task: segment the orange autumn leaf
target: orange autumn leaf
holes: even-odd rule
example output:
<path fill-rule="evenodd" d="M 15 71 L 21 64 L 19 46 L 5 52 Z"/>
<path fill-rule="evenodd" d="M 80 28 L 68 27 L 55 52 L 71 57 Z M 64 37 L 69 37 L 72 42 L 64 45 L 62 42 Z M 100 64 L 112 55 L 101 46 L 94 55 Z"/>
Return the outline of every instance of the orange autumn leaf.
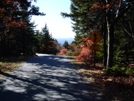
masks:
<path fill-rule="evenodd" d="M 90 7 L 93 9 L 96 7 L 93 5 Z"/>
<path fill-rule="evenodd" d="M 92 9 L 97 8 L 99 8 L 100 7 L 98 3 L 96 3 L 91 6 Z"/>
<path fill-rule="evenodd" d="M 97 9 L 102 9 L 111 7 L 111 4 L 101 5 L 100 4 L 96 2 L 96 3 L 91 6 L 92 9 L 96 9 L 97 12 Z"/>
<path fill-rule="evenodd" d="M 15 1 L 9 0 L 5 0 L 4 3 L 10 4 Z"/>
<path fill-rule="evenodd" d="M 105 6 L 106 8 L 110 7 L 110 4 L 106 4 Z"/>

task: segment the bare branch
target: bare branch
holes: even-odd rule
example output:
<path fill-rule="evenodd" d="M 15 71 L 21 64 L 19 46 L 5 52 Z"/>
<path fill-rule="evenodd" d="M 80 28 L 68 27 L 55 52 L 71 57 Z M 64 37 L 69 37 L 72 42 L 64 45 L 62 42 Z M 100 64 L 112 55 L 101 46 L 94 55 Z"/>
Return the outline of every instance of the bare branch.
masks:
<path fill-rule="evenodd" d="M 117 11 L 116 12 L 116 17 L 118 17 L 120 10 L 122 4 L 122 0 L 120 0 Z"/>

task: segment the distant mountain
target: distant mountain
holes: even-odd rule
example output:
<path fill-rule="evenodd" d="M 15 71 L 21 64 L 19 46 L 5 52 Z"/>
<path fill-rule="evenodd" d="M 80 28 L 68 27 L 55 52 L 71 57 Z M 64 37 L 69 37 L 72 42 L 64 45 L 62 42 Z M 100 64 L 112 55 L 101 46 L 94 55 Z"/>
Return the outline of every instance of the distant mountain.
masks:
<path fill-rule="evenodd" d="M 71 41 L 74 41 L 74 38 L 54 38 L 57 39 L 58 43 L 62 45 L 63 45 L 66 40 L 69 44 L 73 42 Z"/>

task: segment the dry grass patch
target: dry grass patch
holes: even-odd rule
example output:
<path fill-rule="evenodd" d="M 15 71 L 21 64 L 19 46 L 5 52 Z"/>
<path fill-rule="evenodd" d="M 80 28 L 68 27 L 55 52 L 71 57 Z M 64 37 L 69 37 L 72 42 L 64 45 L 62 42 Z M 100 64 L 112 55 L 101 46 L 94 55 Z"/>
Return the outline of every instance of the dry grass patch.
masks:
<path fill-rule="evenodd" d="M 26 61 L 29 57 L 27 56 L 21 56 L 19 57 L 11 57 L 5 58 L 7 57 L 1 57 L 0 60 L 0 71 L 5 72 L 9 72 L 13 70 Z"/>

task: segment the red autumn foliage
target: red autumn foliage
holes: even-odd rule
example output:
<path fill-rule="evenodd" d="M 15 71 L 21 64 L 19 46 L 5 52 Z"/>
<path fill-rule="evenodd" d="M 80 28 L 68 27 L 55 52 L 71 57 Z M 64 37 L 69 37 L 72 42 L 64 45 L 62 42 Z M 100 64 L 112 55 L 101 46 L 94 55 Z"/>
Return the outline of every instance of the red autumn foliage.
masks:
<path fill-rule="evenodd" d="M 74 51 L 79 51 L 79 49 L 76 45 L 72 47 L 74 48 Z"/>
<path fill-rule="evenodd" d="M 1 35 L 4 31 L 4 34 L 6 31 L 6 33 L 10 31 L 11 34 L 12 32 L 12 28 L 26 27 L 26 26 L 25 22 L 21 19 L 15 19 L 17 18 L 13 15 L 8 15 L 9 12 L 16 12 L 21 11 L 21 7 L 19 5 L 21 4 L 17 1 L 11 0 L 5 0 L 0 3 L 3 3 L 3 7 L 0 8 L 0 17 L 2 20 L 1 26 L 4 26 L 5 28 L 2 33 L 2 30 L 0 33 Z M 17 28 L 16 30 L 18 30 Z"/>
<path fill-rule="evenodd" d="M 93 42 L 87 38 L 82 38 L 85 42 L 81 44 L 80 45 L 81 51 L 79 55 L 77 56 L 76 57 L 77 60 L 84 62 L 87 64 L 88 63 L 92 60 L 92 52 L 91 47 L 93 44 Z"/>
<path fill-rule="evenodd" d="M 76 57 L 77 60 L 82 61 L 86 63 L 88 62 L 88 59 L 89 61 L 92 57 L 92 53 L 91 49 L 90 49 L 87 47 L 83 47 L 79 55 L 77 56 Z"/>
<path fill-rule="evenodd" d="M 112 0 L 108 3 L 110 4 L 104 4 L 99 2 L 95 2 L 91 7 L 93 9 L 97 9 L 95 10 L 100 9 L 104 9 L 112 7 L 117 7 L 118 5 L 121 1 L 119 0 Z"/>
<path fill-rule="evenodd" d="M 93 9 L 103 9 L 111 7 L 111 4 L 101 5 L 100 6 L 97 2 L 96 4 L 94 4 L 90 7 Z"/>
<path fill-rule="evenodd" d="M 61 46 L 60 52 L 56 55 L 62 55 L 67 54 L 68 50 L 66 48 L 62 47 Z"/>

